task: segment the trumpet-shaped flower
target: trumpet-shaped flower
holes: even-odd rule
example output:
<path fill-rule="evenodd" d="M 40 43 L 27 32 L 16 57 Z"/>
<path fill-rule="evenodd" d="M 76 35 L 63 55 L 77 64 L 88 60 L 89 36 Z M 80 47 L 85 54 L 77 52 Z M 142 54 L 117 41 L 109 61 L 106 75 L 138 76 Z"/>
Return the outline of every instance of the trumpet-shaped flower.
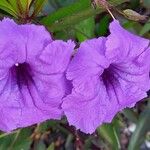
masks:
<path fill-rule="evenodd" d="M 71 54 L 74 48 L 74 43 L 70 41 L 66 42 L 60 41 L 59 40 L 53 41 L 49 33 L 41 26 L 29 24 L 23 25 L 17 25 L 13 20 L 5 19 L 0 22 L 0 129 L 4 131 L 9 131 L 15 129 L 19 127 L 24 127 L 50 119 L 57 119 L 61 118 L 62 111 L 60 106 L 62 102 L 62 98 L 69 92 L 69 87 L 70 85 L 65 77 L 65 72 L 67 67 L 70 60 Z"/>
<path fill-rule="evenodd" d="M 64 98 L 63 102 L 62 107 L 67 117 L 70 124 L 76 126 L 76 128 L 86 133 L 93 133 L 97 127 L 103 123 L 111 122 L 116 113 L 127 107 L 131 107 L 135 105 L 136 102 L 147 96 L 146 92 L 150 89 L 149 70 L 149 64 L 147 60 L 150 55 L 149 53 L 150 49 L 149 45 L 150 41 L 146 39 L 142 38 L 131 33 L 122 28 L 117 20 L 114 20 L 110 25 L 110 35 L 106 38 L 102 37 L 97 39 L 88 40 L 82 43 L 77 53 L 70 64 L 67 71 L 67 78 L 72 81 L 73 85 L 73 89 L 71 94 Z"/>

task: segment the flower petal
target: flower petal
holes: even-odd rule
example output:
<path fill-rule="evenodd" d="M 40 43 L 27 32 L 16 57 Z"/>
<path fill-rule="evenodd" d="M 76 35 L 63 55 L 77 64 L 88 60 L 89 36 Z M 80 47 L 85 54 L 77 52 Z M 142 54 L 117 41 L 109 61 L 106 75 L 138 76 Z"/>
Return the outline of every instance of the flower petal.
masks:
<path fill-rule="evenodd" d="M 128 59 L 132 59 L 138 56 L 147 49 L 149 44 L 149 40 L 143 38 L 135 35 L 122 28 L 117 20 L 114 20 L 110 25 L 110 30 L 111 34 L 107 37 L 106 46 L 106 57 L 114 62 L 119 62 L 124 60 L 124 58 L 128 57 Z"/>
<path fill-rule="evenodd" d="M 41 52 L 45 46 L 52 41 L 50 34 L 49 34 L 43 26 L 31 25 L 32 24 L 26 25 L 20 25 L 16 24 L 13 20 L 6 18 L 7 19 L 3 19 L 0 23 L 0 48 L 1 58 L 5 53 L 5 57 L 7 53 L 7 57 L 9 56 L 16 63 L 24 63 L 27 59 L 29 62 L 31 58 L 33 60 L 35 56 Z M 2 54 L 3 51 L 3 55 Z"/>
<path fill-rule="evenodd" d="M 77 52 L 77 53 L 71 62 L 68 68 L 67 74 L 67 78 L 70 80 L 77 79 L 81 77 L 96 75 L 101 73 L 102 71 L 103 73 L 103 69 L 108 67 L 109 66 L 109 62 L 108 61 L 105 57 L 104 55 L 105 47 L 105 43 L 106 39 L 104 38 L 97 38 L 99 39 L 95 39 L 84 41 L 86 42 L 81 43 L 80 47 Z"/>
<path fill-rule="evenodd" d="M 33 62 L 32 60 L 31 64 L 35 72 L 47 75 L 50 74 L 56 74 L 63 73 L 66 69 L 70 61 L 73 50 L 75 46 L 74 42 L 71 41 L 65 42 L 59 40 L 55 40 L 57 41 L 54 41 L 49 44 L 48 45 L 38 57 L 35 58 L 37 59 Z"/>
<path fill-rule="evenodd" d="M 67 79 L 72 80 L 74 80 L 72 82 L 74 86 L 74 91 L 89 98 L 94 96 L 95 92 L 97 92 L 97 81 L 100 75 L 102 74 L 103 70 L 109 66 L 109 63 L 104 54 L 105 50 L 105 43 L 106 39 L 104 38 L 100 38 L 96 39 L 88 40 L 82 43 L 77 53 L 69 65 L 67 72 Z"/>
<path fill-rule="evenodd" d="M 74 125 L 78 130 L 79 128 L 82 132 L 89 133 L 93 133 L 97 127 L 103 123 L 103 120 L 106 114 L 106 111 L 108 99 L 105 88 L 103 84 L 99 82 L 99 91 L 92 99 L 88 99 L 85 97 L 77 93 L 73 93 L 65 98 L 63 100 L 62 108 L 63 108 L 65 115 L 66 115 L 70 125 Z"/>
<path fill-rule="evenodd" d="M 27 75 L 25 78 L 25 84 L 21 82 L 19 86 L 17 82 L 17 80 L 16 73 L 11 70 L 0 82 L 0 103 L 1 101 L 0 110 L 1 110 L 0 129 L 4 131 L 10 131 L 19 127 L 24 127 L 50 119 L 60 119 L 62 114 L 62 109 L 61 111 L 60 105 L 62 102 L 62 97 L 64 96 L 65 90 L 66 89 L 60 89 L 62 90 L 58 92 L 60 93 L 55 93 L 55 99 L 50 98 L 48 94 L 48 92 L 52 93 L 50 86 L 54 86 L 52 84 L 48 86 L 48 85 L 43 83 L 39 86 L 38 81 L 35 85 L 34 82 L 34 77 L 33 80 L 27 79 Z M 61 84 L 56 83 L 57 88 L 61 87 Z M 54 79 L 52 79 L 54 85 L 55 82 Z M 43 95 L 41 94 L 47 94 L 47 96 Z M 62 81 L 62 78 L 58 81 Z M 64 83 L 66 83 L 65 80 Z"/>
<path fill-rule="evenodd" d="M 149 71 L 149 66 L 146 65 L 140 66 L 133 62 L 127 61 L 129 62 L 126 62 L 114 65 L 113 69 L 114 73 L 115 75 L 116 73 L 117 78 L 120 78 L 126 82 L 128 82 L 129 85 L 133 85 L 137 86 L 142 89 L 144 90 L 142 91 L 148 91 L 150 88 Z"/>
<path fill-rule="evenodd" d="M 120 77 L 115 74 L 115 71 L 114 74 L 107 80 L 103 80 L 106 88 L 107 94 L 109 98 L 109 105 L 107 105 L 106 111 L 106 115 L 104 119 L 104 122 L 108 123 L 112 121 L 113 117 L 120 111 L 127 107 L 133 107 L 135 103 L 139 101 L 147 96 L 146 91 L 139 88 L 136 84 L 132 83 L 129 82 L 124 80 Z"/>

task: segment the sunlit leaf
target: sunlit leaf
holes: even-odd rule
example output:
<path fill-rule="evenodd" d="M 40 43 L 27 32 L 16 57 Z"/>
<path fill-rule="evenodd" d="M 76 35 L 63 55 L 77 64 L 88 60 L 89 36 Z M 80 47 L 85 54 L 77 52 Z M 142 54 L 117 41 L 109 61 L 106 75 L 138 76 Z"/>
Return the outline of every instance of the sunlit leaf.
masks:
<path fill-rule="evenodd" d="M 0 0 L 0 9 L 1 9 L 5 11 L 11 15 L 15 17 L 17 17 L 17 11 L 16 13 L 15 8 L 11 7 L 13 6 L 7 1 L 5 0 Z"/>
<path fill-rule="evenodd" d="M 38 15 L 38 14 L 41 10 L 43 6 L 46 1 L 47 0 L 36 0 L 34 6 L 34 14 L 33 12 L 34 16 Z"/>
<path fill-rule="evenodd" d="M 18 13 L 18 9 L 17 2 L 16 0 L 7 0 L 15 11 Z"/>
<path fill-rule="evenodd" d="M 23 12 L 27 12 L 26 13 L 29 11 L 29 7 L 32 1 L 33 0 L 18 0 L 16 1 L 20 2 L 21 6 L 23 10 Z"/>
<path fill-rule="evenodd" d="M 4 0 L 6 2 L 3 2 L 3 6 L 4 4 L 16 14 L 14 16 L 12 13 L 13 16 L 18 17 L 23 17 L 29 13 L 29 7 L 32 1 L 33 0 L 6 0 L 8 1 Z M 11 12 L 7 12 L 10 13 L 11 15 Z"/>

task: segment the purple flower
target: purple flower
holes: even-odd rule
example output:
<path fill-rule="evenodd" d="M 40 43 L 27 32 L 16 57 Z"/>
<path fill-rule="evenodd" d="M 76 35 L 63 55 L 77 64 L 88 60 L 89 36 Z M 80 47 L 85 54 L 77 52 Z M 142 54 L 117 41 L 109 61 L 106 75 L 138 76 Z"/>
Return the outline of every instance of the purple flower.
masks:
<path fill-rule="evenodd" d="M 74 48 L 74 43 L 70 41 L 66 42 L 60 41 L 52 41 L 50 34 L 46 31 L 44 27 L 35 25 L 17 25 L 13 20 L 5 19 L 0 22 L 0 113 L 0 129 L 4 131 L 9 131 L 15 129 L 19 127 L 23 127 L 27 126 L 44 121 L 48 119 L 56 119 L 61 118 L 62 111 L 60 106 L 62 102 L 62 98 L 69 92 L 70 85 L 65 77 L 65 72 L 67 67 L 70 60 L 71 54 Z"/>
<path fill-rule="evenodd" d="M 67 73 L 67 79 L 72 80 L 73 86 L 72 94 L 68 95 L 63 101 L 62 107 L 67 117 L 70 124 L 76 126 L 76 128 L 86 133 L 90 133 L 94 132 L 97 127 L 103 123 L 108 123 L 112 120 L 116 113 L 126 107 L 133 107 L 136 102 L 147 96 L 146 91 L 148 91 L 150 87 L 149 72 L 149 65 L 147 60 L 150 56 L 149 51 L 149 45 L 150 41 L 137 36 L 130 33 L 124 29 L 120 26 L 118 21 L 114 20 L 110 25 L 110 30 L 111 34 L 106 38 L 102 37 L 97 39 L 88 40 L 82 43 L 76 55 L 73 59 L 69 66 Z"/>

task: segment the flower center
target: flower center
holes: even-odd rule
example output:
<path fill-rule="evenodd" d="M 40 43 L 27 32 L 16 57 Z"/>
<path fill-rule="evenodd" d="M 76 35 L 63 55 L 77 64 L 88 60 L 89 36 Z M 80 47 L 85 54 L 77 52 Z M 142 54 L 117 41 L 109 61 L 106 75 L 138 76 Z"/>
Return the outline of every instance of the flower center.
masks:
<path fill-rule="evenodd" d="M 104 69 L 104 71 L 101 76 L 104 83 L 104 84 L 108 84 L 108 83 L 113 81 L 114 80 L 114 76 L 113 65 L 110 65 L 108 68 Z"/>
<path fill-rule="evenodd" d="M 16 63 L 12 68 L 12 72 L 16 79 L 16 81 L 19 87 L 21 87 L 23 85 L 27 85 L 31 82 L 29 81 L 32 81 L 31 70 L 30 65 L 26 63 L 21 63 L 23 64 Z"/>

